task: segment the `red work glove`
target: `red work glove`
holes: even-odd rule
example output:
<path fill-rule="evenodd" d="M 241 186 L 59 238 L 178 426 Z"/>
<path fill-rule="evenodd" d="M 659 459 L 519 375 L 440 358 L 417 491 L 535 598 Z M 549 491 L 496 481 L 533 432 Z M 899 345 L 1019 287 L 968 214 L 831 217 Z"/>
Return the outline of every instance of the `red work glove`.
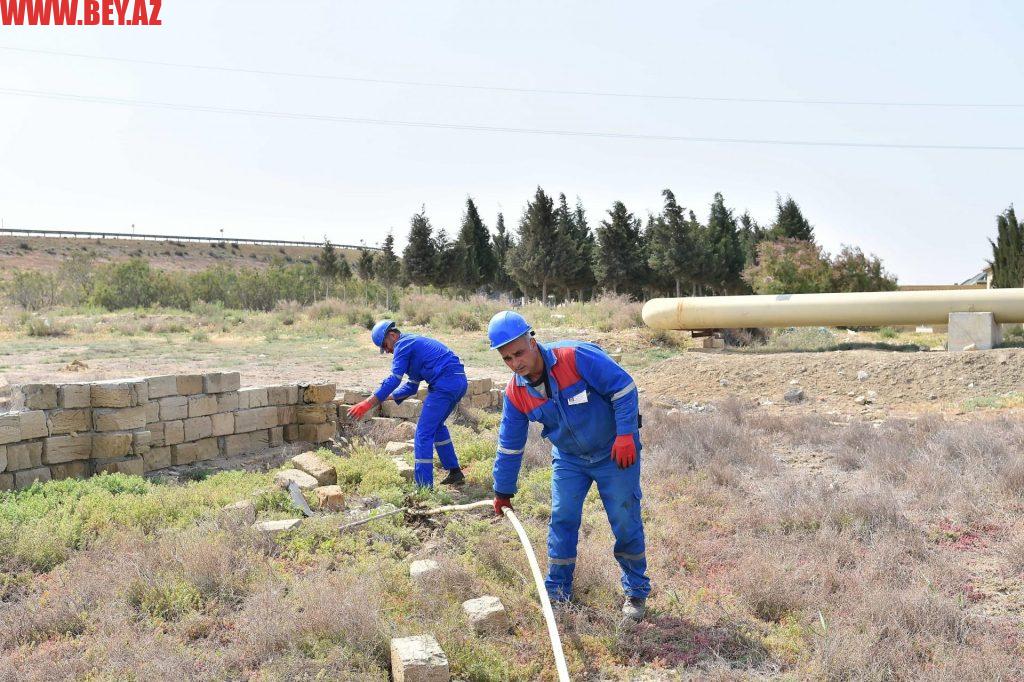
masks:
<path fill-rule="evenodd" d="M 504 508 L 513 509 L 511 502 L 511 498 L 496 494 L 493 503 L 495 513 L 499 516 L 504 516 L 503 511 Z"/>
<path fill-rule="evenodd" d="M 637 454 L 633 434 L 617 435 L 614 442 L 611 453 L 611 457 L 618 465 L 621 470 L 631 466 L 635 463 Z"/>
<path fill-rule="evenodd" d="M 361 420 L 374 406 L 370 398 L 368 398 L 351 407 L 348 411 L 348 416 L 355 420 Z"/>

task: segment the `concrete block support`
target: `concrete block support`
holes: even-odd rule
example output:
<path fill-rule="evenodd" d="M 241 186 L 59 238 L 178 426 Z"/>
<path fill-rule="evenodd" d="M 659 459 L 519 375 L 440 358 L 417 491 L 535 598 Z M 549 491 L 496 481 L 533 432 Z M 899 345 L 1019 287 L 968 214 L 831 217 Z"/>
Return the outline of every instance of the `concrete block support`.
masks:
<path fill-rule="evenodd" d="M 391 640 L 391 662 L 393 679 L 397 682 L 448 682 L 450 678 L 449 665 L 447 657 L 434 637 L 429 634 L 409 637 L 397 638 Z"/>
<path fill-rule="evenodd" d="M 1002 341 L 1002 335 L 1000 325 L 996 323 L 994 314 L 987 312 L 958 312 L 948 314 L 948 351 L 961 351 L 970 346 L 975 350 L 990 350 Z"/>

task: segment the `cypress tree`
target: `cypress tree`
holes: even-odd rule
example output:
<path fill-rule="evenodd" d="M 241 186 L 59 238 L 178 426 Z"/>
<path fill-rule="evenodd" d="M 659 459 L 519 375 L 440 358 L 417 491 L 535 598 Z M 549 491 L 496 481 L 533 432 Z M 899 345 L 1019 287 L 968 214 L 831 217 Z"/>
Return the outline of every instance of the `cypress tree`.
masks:
<path fill-rule="evenodd" d="M 374 269 L 374 259 L 373 252 L 363 246 L 359 250 L 359 258 L 357 262 L 357 271 L 359 276 L 362 280 L 367 281 L 374 278 L 375 274 Z"/>
<path fill-rule="evenodd" d="M 320 276 L 328 280 L 334 279 L 337 276 L 339 268 L 337 253 L 329 239 L 325 237 L 324 244 L 316 258 L 317 268 Z"/>
<path fill-rule="evenodd" d="M 385 239 L 382 250 L 376 257 L 373 268 L 377 278 L 383 280 L 386 288 L 386 308 L 391 310 L 391 289 L 401 273 L 401 263 L 394 251 L 394 236 L 390 231 Z"/>
<path fill-rule="evenodd" d="M 564 234 L 556 229 L 555 214 L 553 200 L 538 186 L 533 200 L 528 203 L 520 222 L 518 237 L 507 258 L 510 274 L 522 291 L 528 294 L 540 293 L 542 300 L 546 305 L 549 288 L 559 283 L 564 274 L 569 247 L 564 240 Z"/>
<path fill-rule="evenodd" d="M 776 220 L 771 230 L 771 238 L 775 240 L 785 238 L 814 242 L 813 227 L 803 215 L 798 205 L 791 196 L 787 196 L 786 202 L 781 201 L 781 197 L 777 197 L 777 213 Z"/>
<path fill-rule="evenodd" d="M 993 258 L 989 263 L 992 269 L 992 286 L 998 288 L 1014 288 L 1024 286 L 1024 224 L 1016 219 L 1013 205 L 997 217 L 997 239 L 995 243 L 989 240 L 993 251 Z"/>
<path fill-rule="evenodd" d="M 668 188 L 662 191 L 665 203 L 662 213 L 651 221 L 647 239 L 649 248 L 648 261 L 651 268 L 662 277 L 674 284 L 675 296 L 681 296 L 681 284 L 687 280 L 693 280 L 697 271 L 697 251 L 693 226 L 686 218 L 684 208 L 679 206 L 673 193 Z"/>
<path fill-rule="evenodd" d="M 767 231 L 758 224 L 749 214 L 749 212 L 745 212 L 739 219 L 739 233 L 741 245 L 744 253 L 746 266 L 751 266 L 756 264 L 757 251 L 757 245 L 767 238 Z"/>
<path fill-rule="evenodd" d="M 570 298 L 570 291 L 577 290 L 581 301 L 584 295 L 584 289 L 592 287 L 595 282 L 593 270 L 594 236 L 589 227 L 582 203 L 577 199 L 575 209 L 569 209 L 564 193 L 559 196 L 559 205 L 556 211 L 556 229 L 560 233 L 557 238 L 567 249 L 564 268 L 560 283 L 566 290 L 566 299 Z"/>
<path fill-rule="evenodd" d="M 422 286 L 433 282 L 435 274 L 437 255 L 434 243 L 431 236 L 432 229 L 429 220 L 422 211 L 412 216 L 407 246 L 403 252 L 403 265 L 406 275 L 411 283 L 418 286 Z"/>
<path fill-rule="evenodd" d="M 616 201 L 608 212 L 608 219 L 602 221 L 597 230 L 597 246 L 594 268 L 598 283 L 615 293 L 639 293 L 646 279 L 646 269 L 643 240 L 641 230 L 641 221 L 628 211 L 622 202 Z"/>
<path fill-rule="evenodd" d="M 741 276 L 745 261 L 736 222 L 731 210 L 725 207 L 722 193 L 716 193 L 712 204 L 707 227 L 708 253 L 710 263 L 708 284 L 716 290 L 728 291 L 743 286 Z"/>
<path fill-rule="evenodd" d="M 490 233 L 480 217 L 478 210 L 472 198 L 467 198 L 466 207 L 457 241 L 463 253 L 461 257 L 464 261 L 458 284 L 469 289 L 478 289 L 489 284 L 493 281 L 497 264 L 491 245 Z"/>
<path fill-rule="evenodd" d="M 512 236 L 507 232 L 502 212 L 499 212 L 496 223 L 496 233 L 493 237 L 493 249 L 496 265 L 495 273 L 491 284 L 496 291 L 511 294 L 515 292 L 517 286 L 509 273 L 508 255 L 513 246 Z"/>

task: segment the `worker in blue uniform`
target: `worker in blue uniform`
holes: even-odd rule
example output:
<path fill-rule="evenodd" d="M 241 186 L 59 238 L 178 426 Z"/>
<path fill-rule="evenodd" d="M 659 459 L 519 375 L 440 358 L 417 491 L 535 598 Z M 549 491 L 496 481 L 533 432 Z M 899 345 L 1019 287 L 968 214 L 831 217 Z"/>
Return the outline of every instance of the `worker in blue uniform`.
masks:
<path fill-rule="evenodd" d="M 636 621 L 644 617 L 650 588 L 645 552 L 645 536 L 641 517 L 640 454 L 638 395 L 633 379 L 597 345 L 576 341 L 539 344 L 532 329 L 520 314 L 506 310 L 493 316 L 487 329 L 492 349 L 497 350 L 508 367 L 515 373 L 506 387 L 493 474 L 495 514 L 501 515 L 515 493 L 530 421 L 542 423 L 541 435 L 552 443 L 552 508 L 548 538 L 548 571 L 545 583 L 552 602 L 570 601 L 578 538 L 584 500 L 592 484 L 596 484 L 615 538 L 614 556 L 620 566 L 626 599 L 621 611 Z"/>
<path fill-rule="evenodd" d="M 385 319 L 377 323 L 371 331 L 371 339 L 381 352 L 393 354 L 392 374 L 384 380 L 373 395 L 348 410 L 349 417 L 360 420 L 374 407 L 389 398 L 399 403 L 418 392 L 421 381 L 427 381 L 429 391 L 417 423 L 414 439 L 414 481 L 418 486 L 433 487 L 433 452 L 436 448 L 441 465 L 449 473 L 440 483 L 454 485 L 463 483 L 465 478 L 460 466 L 446 421 L 467 391 L 467 380 L 464 366 L 456 354 L 441 342 L 428 337 L 402 333 L 393 321 Z"/>

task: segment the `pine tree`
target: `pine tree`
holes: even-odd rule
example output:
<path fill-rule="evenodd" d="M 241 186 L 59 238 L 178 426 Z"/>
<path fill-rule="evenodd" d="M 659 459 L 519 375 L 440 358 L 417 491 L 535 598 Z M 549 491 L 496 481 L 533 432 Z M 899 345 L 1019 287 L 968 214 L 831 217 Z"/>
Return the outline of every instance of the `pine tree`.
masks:
<path fill-rule="evenodd" d="M 436 248 L 431 236 L 432 229 L 429 220 L 423 210 L 412 217 L 407 245 L 403 252 L 403 265 L 407 277 L 412 284 L 420 286 L 432 283 L 435 277 L 437 257 Z"/>
<path fill-rule="evenodd" d="M 374 256 L 372 251 L 362 246 L 359 250 L 360 255 L 356 267 L 359 276 L 364 282 L 374 278 L 375 274 L 374 269 Z"/>
<path fill-rule="evenodd" d="M 377 254 L 373 267 L 376 277 L 384 282 L 386 290 L 386 308 L 391 310 L 391 291 L 401 272 L 402 265 L 394 251 L 394 236 L 390 231 L 385 239 L 381 252 Z"/>
<path fill-rule="evenodd" d="M 745 262 L 736 222 L 731 210 L 725 207 L 722 193 L 716 193 L 712 204 L 707 226 L 708 254 L 710 260 L 709 277 L 706 283 L 716 290 L 726 292 L 743 287 L 741 276 Z"/>
<path fill-rule="evenodd" d="M 739 219 L 739 233 L 741 245 L 744 253 L 746 266 L 756 265 L 757 249 L 757 245 L 767 238 L 767 231 L 758 224 L 749 214 L 749 212 L 745 212 Z"/>
<path fill-rule="evenodd" d="M 338 255 L 337 266 L 337 271 L 336 278 L 341 281 L 347 281 L 351 279 L 352 275 L 352 269 L 345 255 L 343 253 Z"/>
<path fill-rule="evenodd" d="M 584 289 L 592 287 L 595 282 L 593 267 L 594 237 L 587 222 L 585 212 L 578 198 L 575 209 L 569 209 L 564 193 L 559 196 L 559 205 L 556 211 L 555 219 L 559 242 L 567 245 L 568 250 L 564 270 L 559 282 L 566 290 L 566 298 L 570 298 L 570 291 L 577 290 L 582 301 Z"/>
<path fill-rule="evenodd" d="M 339 268 L 339 259 L 337 253 L 329 239 L 325 237 L 324 244 L 316 258 L 317 268 L 320 275 L 327 280 L 332 280 L 337 276 Z"/>
<path fill-rule="evenodd" d="M 511 236 L 506 230 L 503 214 L 499 212 L 496 223 L 496 233 L 493 237 L 493 251 L 496 263 L 495 273 L 491 285 L 495 291 L 512 294 L 516 291 L 516 285 L 509 273 L 507 258 L 514 244 Z"/>
<path fill-rule="evenodd" d="M 791 197 L 787 196 L 786 202 L 781 201 L 781 197 L 777 197 L 777 214 L 775 222 L 771 229 L 771 240 L 786 238 L 814 242 L 813 226 L 804 217 L 798 205 Z"/>
<path fill-rule="evenodd" d="M 483 222 L 472 198 L 467 198 L 466 207 L 457 241 L 462 253 L 458 257 L 462 262 L 457 284 L 469 289 L 479 289 L 493 281 L 497 264 L 491 245 L 490 234 Z"/>
<path fill-rule="evenodd" d="M 594 264 L 595 275 L 599 284 L 615 293 L 640 293 L 646 280 L 646 263 L 641 225 L 641 221 L 628 211 L 622 202 L 616 201 L 608 212 L 609 219 L 603 220 L 597 230 L 597 247 Z"/>
<path fill-rule="evenodd" d="M 538 186 L 533 200 L 528 203 L 520 223 L 518 237 L 507 258 L 510 274 L 524 293 L 531 294 L 539 293 L 546 304 L 549 288 L 558 284 L 564 274 L 569 246 L 564 240 L 564 234 L 556 229 L 553 200 Z"/>
<path fill-rule="evenodd" d="M 1024 286 L 1024 224 L 1016 219 L 1014 208 L 1012 204 L 1005 212 L 997 217 L 997 239 L 995 243 L 989 240 L 993 251 L 993 258 L 989 263 L 992 270 L 992 286 L 996 288 L 1015 288 Z"/>
<path fill-rule="evenodd" d="M 650 223 L 647 240 L 649 247 L 648 263 L 654 271 L 674 284 L 675 294 L 678 298 L 681 294 L 681 286 L 684 281 L 693 280 L 697 271 L 697 250 L 692 225 L 686 218 L 683 207 L 679 206 L 673 193 L 668 188 L 662 191 L 665 203 L 662 213 Z"/>

